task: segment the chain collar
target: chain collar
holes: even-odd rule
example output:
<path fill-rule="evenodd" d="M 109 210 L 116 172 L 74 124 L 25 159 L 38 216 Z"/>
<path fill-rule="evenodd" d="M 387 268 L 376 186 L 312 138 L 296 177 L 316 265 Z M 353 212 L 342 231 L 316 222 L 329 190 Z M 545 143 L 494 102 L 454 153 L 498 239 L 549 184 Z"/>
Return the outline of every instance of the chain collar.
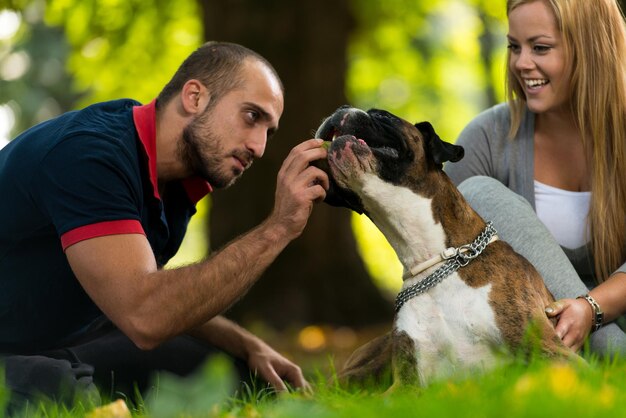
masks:
<path fill-rule="evenodd" d="M 461 246 L 457 248 L 453 248 L 451 253 L 447 249 L 444 253 L 449 252 L 443 258 L 447 260 L 444 265 L 421 281 L 403 290 L 397 295 L 395 303 L 395 311 L 398 312 L 403 305 L 409 300 L 418 295 L 432 288 L 439 283 L 445 278 L 460 268 L 466 266 L 472 260 L 482 253 L 486 246 L 497 239 L 497 232 L 490 220 L 485 228 L 472 243 Z"/>

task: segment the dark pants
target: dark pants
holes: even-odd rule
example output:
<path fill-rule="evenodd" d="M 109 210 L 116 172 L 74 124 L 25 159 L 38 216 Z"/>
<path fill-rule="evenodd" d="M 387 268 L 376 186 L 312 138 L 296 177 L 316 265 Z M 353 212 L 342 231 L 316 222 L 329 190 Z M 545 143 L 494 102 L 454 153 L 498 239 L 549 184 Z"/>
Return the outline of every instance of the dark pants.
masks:
<path fill-rule="evenodd" d="M 11 409 L 19 408 L 25 401 L 33 401 L 43 396 L 49 399 L 70 404 L 78 398 L 98 403 L 101 395 L 106 399 L 113 399 L 123 396 L 133 400 L 137 388 L 144 396 L 155 373 L 161 371 L 172 373 L 179 376 L 187 376 L 196 370 L 212 354 L 223 353 L 217 349 L 189 336 L 181 336 L 164 343 L 153 350 L 145 351 L 138 349 L 130 339 L 116 328 L 95 339 L 72 347 L 42 352 L 35 355 L 4 355 L 1 360 L 5 365 L 6 384 L 11 393 Z M 231 359 L 242 381 L 251 381 L 250 372 L 245 363 L 237 359 Z"/>

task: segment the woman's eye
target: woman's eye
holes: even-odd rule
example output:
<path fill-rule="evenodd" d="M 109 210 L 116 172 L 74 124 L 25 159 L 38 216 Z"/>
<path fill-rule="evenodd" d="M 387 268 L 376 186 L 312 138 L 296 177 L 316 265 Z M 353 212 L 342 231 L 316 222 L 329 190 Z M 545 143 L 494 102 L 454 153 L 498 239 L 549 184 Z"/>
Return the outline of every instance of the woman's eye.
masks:
<path fill-rule="evenodd" d="M 540 53 L 546 53 L 549 49 L 550 51 L 551 47 L 546 45 L 535 45 L 534 48 L 535 52 Z"/>
<path fill-rule="evenodd" d="M 511 43 L 510 42 L 507 46 L 507 47 L 511 52 L 515 52 L 519 51 L 519 45 Z"/>

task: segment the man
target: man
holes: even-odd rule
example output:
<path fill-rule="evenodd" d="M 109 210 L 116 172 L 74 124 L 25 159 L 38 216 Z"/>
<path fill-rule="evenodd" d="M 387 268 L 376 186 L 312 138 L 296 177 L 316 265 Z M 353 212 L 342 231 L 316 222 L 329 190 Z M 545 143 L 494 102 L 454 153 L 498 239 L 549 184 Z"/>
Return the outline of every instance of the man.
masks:
<path fill-rule="evenodd" d="M 190 217 L 195 213 L 195 203 L 213 188 L 227 188 L 264 152 L 267 140 L 276 130 L 283 110 L 283 87 L 273 67 L 256 53 L 236 44 L 209 42 L 190 55 L 153 103 L 143 105 L 128 99 L 97 104 L 77 112 L 71 112 L 27 130 L 0 152 L 0 295 L 0 352 L 4 354 L 8 387 L 28 398 L 37 391 L 57 397 L 61 386 L 76 391 L 94 379 L 118 387 L 137 382 L 144 387 L 152 370 L 169 370 L 179 374 L 190 373 L 214 346 L 246 362 L 249 368 L 281 391 L 287 389 L 283 380 L 298 388 L 308 386 L 300 369 L 257 338 L 220 315 L 248 290 L 288 243 L 302 233 L 315 202 L 325 198 L 328 176 L 309 162 L 327 156 L 318 139 L 310 139 L 293 148 L 278 173 L 274 209 L 264 222 L 203 262 L 176 269 L 160 269 L 178 249 Z"/>

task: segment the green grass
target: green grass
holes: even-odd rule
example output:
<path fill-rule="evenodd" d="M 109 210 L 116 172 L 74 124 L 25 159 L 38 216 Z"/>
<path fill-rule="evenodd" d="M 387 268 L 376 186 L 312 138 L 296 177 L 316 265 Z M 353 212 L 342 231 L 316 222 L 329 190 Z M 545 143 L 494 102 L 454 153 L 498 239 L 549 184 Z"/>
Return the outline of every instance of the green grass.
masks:
<path fill-rule="evenodd" d="M 626 361 L 599 361 L 591 359 L 588 366 L 576 366 L 533 359 L 529 364 L 516 362 L 479 375 L 461 377 L 433 384 L 426 388 L 406 388 L 386 394 L 381 388 L 362 389 L 355 391 L 342 390 L 332 379 L 319 375 L 314 378 L 314 393 L 310 395 L 297 392 L 275 395 L 265 388 L 246 387 L 235 397 L 230 396 L 234 381 L 226 363 L 219 360 L 209 362 L 201 373 L 190 379 L 185 380 L 163 375 L 156 384 L 157 388 L 136 406 L 130 406 L 134 417 L 206 417 L 245 418 L 268 417 L 276 418 L 379 417 L 546 417 L 550 416 L 603 417 L 626 417 Z M 40 417 L 82 417 L 91 410 L 91 406 L 76 405 L 70 409 L 54 404 L 41 404 L 30 408 L 17 416 Z M 6 392 L 0 388 L 0 403 L 6 400 Z"/>

